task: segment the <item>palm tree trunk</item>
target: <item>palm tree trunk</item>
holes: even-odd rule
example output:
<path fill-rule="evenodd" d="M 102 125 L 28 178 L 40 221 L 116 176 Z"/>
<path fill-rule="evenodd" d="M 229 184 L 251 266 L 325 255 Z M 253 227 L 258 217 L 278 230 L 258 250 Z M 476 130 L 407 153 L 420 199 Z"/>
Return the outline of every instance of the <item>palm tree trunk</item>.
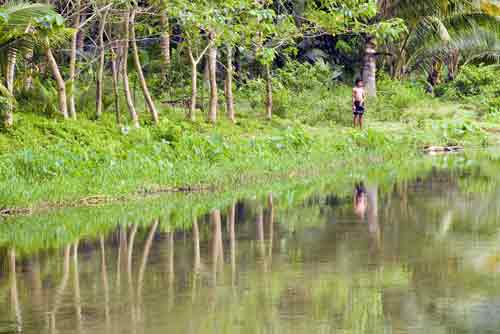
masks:
<path fill-rule="evenodd" d="M 33 86 L 33 71 L 34 73 L 33 65 L 34 49 L 29 49 L 26 55 L 26 76 L 24 82 L 24 89 L 27 91 L 31 90 Z"/>
<path fill-rule="evenodd" d="M 49 66 L 53 74 L 56 81 L 58 94 L 59 106 L 59 110 L 62 115 L 65 119 L 69 118 L 67 103 L 66 84 L 63 78 L 56 60 L 49 45 L 45 50 L 49 65 Z"/>
<path fill-rule="evenodd" d="M 160 17 L 160 22 L 162 29 L 160 40 L 160 47 L 162 55 L 162 70 L 165 76 L 171 63 L 170 40 L 170 28 L 167 14 L 164 10 Z"/>
<path fill-rule="evenodd" d="M 81 4 L 81 0 L 76 0 L 76 8 L 73 29 L 74 27 L 74 32 L 72 38 L 70 58 L 69 71 L 69 77 L 70 75 L 69 84 L 69 114 L 71 118 L 76 119 L 76 111 L 75 92 L 76 70 L 77 53 L 78 43 L 78 38 L 80 31 L 80 20 Z"/>
<path fill-rule="evenodd" d="M 209 121 L 213 123 L 217 123 L 218 99 L 217 79 L 216 77 L 217 67 L 216 69 L 217 61 L 217 48 L 215 44 L 215 33 L 211 32 L 209 35 L 209 39 L 211 44 L 209 51 L 209 64 L 208 62 L 209 69 L 210 91 L 209 114 Z"/>
<path fill-rule="evenodd" d="M 226 106 L 228 118 L 234 123 L 236 121 L 235 118 L 234 102 L 233 91 L 233 50 L 231 46 L 227 46 L 227 59 L 226 82 Z"/>
<path fill-rule="evenodd" d="M 6 85 L 6 87 L 12 97 L 14 94 L 15 68 L 16 66 L 17 54 L 14 52 L 9 54 L 7 62 Z M 10 103 L 9 104 L 6 109 L 3 121 L 4 127 L 8 128 L 13 126 L 14 118 L 13 114 L 14 110 L 14 105 Z"/>
<path fill-rule="evenodd" d="M 130 84 L 128 74 L 128 59 L 129 41 L 130 37 L 129 32 L 130 32 L 129 28 L 130 16 L 129 17 L 130 12 L 126 10 L 125 19 L 124 32 L 125 34 L 123 50 L 122 73 L 123 84 L 124 86 L 124 91 L 127 103 L 128 108 L 132 121 L 132 122 L 135 127 L 139 127 L 139 122 L 137 113 L 134 104 L 133 99 L 130 88 Z"/>
<path fill-rule="evenodd" d="M 139 80 L 147 106 L 151 114 L 154 123 L 158 125 L 159 119 L 158 112 L 152 98 L 145 78 L 140 60 L 138 46 L 137 46 L 135 30 L 135 22 L 136 8 L 132 8 L 130 15 L 130 32 L 132 41 L 133 55 L 135 66 L 138 76 Z"/>
<path fill-rule="evenodd" d="M 103 108 L 103 83 L 105 60 L 105 54 L 104 35 L 106 24 L 107 17 L 110 9 L 107 9 L 102 16 L 100 22 L 98 38 L 99 42 L 99 62 L 98 67 L 96 85 L 96 116 L 98 120 L 102 116 Z"/>
<path fill-rule="evenodd" d="M 377 68 L 376 63 L 376 52 L 375 50 L 376 46 L 375 41 L 373 37 L 368 37 L 365 47 L 364 61 L 363 70 L 363 80 L 365 84 L 366 91 L 368 96 L 373 97 L 377 96 L 376 76 L 376 72 Z"/>

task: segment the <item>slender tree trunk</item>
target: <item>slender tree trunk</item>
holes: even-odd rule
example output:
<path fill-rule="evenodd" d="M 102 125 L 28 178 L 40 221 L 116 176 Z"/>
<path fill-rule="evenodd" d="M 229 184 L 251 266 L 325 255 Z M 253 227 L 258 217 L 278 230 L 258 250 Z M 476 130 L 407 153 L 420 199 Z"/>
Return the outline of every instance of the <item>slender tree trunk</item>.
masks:
<path fill-rule="evenodd" d="M 124 92 L 126 99 L 128 108 L 132 121 L 132 122 L 135 127 L 139 127 L 139 122 L 137 113 L 134 104 L 132 94 L 130 90 L 130 84 L 128 74 L 128 54 L 130 34 L 129 25 L 130 21 L 129 12 L 128 10 L 125 15 L 125 21 L 124 32 L 125 34 L 123 50 L 122 72 L 122 76 L 124 88 Z"/>
<path fill-rule="evenodd" d="M 167 13 L 163 11 L 160 17 L 160 22 L 162 30 L 160 41 L 160 47 L 162 54 L 162 70 L 165 76 L 166 75 L 171 62 L 170 41 L 170 27 L 168 18 Z"/>
<path fill-rule="evenodd" d="M 190 107 L 188 113 L 188 117 L 191 121 L 195 121 L 196 108 L 197 98 L 197 63 L 195 58 L 194 57 L 191 47 L 188 47 L 188 51 L 191 65 L 191 94 Z"/>
<path fill-rule="evenodd" d="M 17 55 L 15 52 L 9 54 L 7 62 L 6 85 L 6 87 L 12 98 L 14 95 L 15 70 L 16 65 Z M 3 121 L 4 127 L 8 128 L 13 126 L 14 118 L 13 111 L 14 113 L 14 106 L 10 102 L 5 112 Z"/>
<path fill-rule="evenodd" d="M 272 82 L 271 65 L 267 64 L 266 66 L 265 64 L 266 78 L 266 114 L 268 119 L 271 120 L 273 115 L 273 89 Z"/>
<path fill-rule="evenodd" d="M 209 114 L 209 121 L 215 124 L 217 121 L 218 97 L 217 80 L 216 76 L 217 68 L 216 69 L 217 61 L 217 48 L 215 44 L 215 33 L 211 32 L 209 35 L 209 39 L 211 44 L 209 51 L 209 69 L 210 91 Z"/>
<path fill-rule="evenodd" d="M 135 66 L 146 103 L 148 108 L 150 112 L 154 123 L 158 125 L 159 119 L 158 112 L 152 98 L 145 78 L 140 60 L 138 46 L 137 46 L 135 30 L 135 20 L 136 10 L 135 8 L 131 10 L 130 17 L 130 32 L 132 41 L 133 55 Z"/>
<path fill-rule="evenodd" d="M 97 119 L 101 118 L 103 110 L 103 80 L 104 76 L 105 56 L 104 33 L 105 32 L 106 22 L 109 11 L 108 8 L 103 14 L 100 21 L 99 31 L 98 35 L 99 47 L 99 61 L 97 74 L 96 87 L 96 115 Z M 116 85 L 113 83 L 114 87 Z"/>
<path fill-rule="evenodd" d="M 78 38 L 80 31 L 80 20 L 81 4 L 81 0 L 76 0 L 75 7 L 76 7 L 73 27 L 74 31 L 72 38 L 70 58 L 69 71 L 69 96 L 69 114 L 71 118 L 76 119 L 76 111 L 75 92 L 76 70 L 77 53 L 78 43 Z"/>
<path fill-rule="evenodd" d="M 119 65 L 117 59 L 117 55 L 114 49 L 114 47 L 111 47 L 111 56 L 112 78 L 112 83 L 114 99 L 115 108 L 115 112 L 117 124 L 121 125 L 121 114 L 119 106 L 119 91 L 118 87 L 119 83 Z"/>
<path fill-rule="evenodd" d="M 59 104 L 59 110 L 62 115 L 65 119 L 69 118 L 68 110 L 67 105 L 66 84 L 63 78 L 56 60 L 50 47 L 46 47 L 46 54 L 48 61 L 50 67 L 56 81 L 58 94 Z"/>
<path fill-rule="evenodd" d="M 368 38 L 365 49 L 363 71 L 363 80 L 365 84 L 366 91 L 368 96 L 373 97 L 377 96 L 376 75 L 376 49 L 375 51 L 376 46 L 374 38 Z"/>
<path fill-rule="evenodd" d="M 226 90 L 225 88 L 226 96 L 226 106 L 228 118 L 234 123 L 236 121 L 235 116 L 234 104 L 233 91 L 233 50 L 231 46 L 227 46 L 227 59 L 226 82 Z"/>

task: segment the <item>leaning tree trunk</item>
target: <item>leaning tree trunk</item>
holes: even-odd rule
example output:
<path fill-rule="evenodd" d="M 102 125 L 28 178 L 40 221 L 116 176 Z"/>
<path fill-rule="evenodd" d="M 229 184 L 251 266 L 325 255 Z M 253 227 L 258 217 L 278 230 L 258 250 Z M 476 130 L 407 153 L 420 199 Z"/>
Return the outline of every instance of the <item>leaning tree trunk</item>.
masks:
<path fill-rule="evenodd" d="M 168 72 L 168 68 L 171 62 L 170 41 L 170 28 L 167 13 L 163 10 L 160 17 L 160 22 L 162 29 L 160 40 L 160 47 L 162 55 L 162 69 L 164 76 Z"/>
<path fill-rule="evenodd" d="M 129 11 L 126 11 L 125 15 L 124 34 L 123 52 L 122 71 L 122 78 L 124 87 L 124 91 L 126 99 L 129 112 L 134 126 L 139 128 L 139 122 L 137 113 L 134 104 L 132 94 L 130 88 L 130 84 L 128 74 L 128 56 L 130 33 L 129 26 L 130 20 Z"/>
<path fill-rule="evenodd" d="M 376 49 L 375 51 L 376 46 L 375 41 L 373 37 L 369 37 L 366 43 L 364 56 L 363 63 L 363 72 L 362 74 L 365 85 L 366 92 L 369 97 L 374 97 L 377 95 L 376 76 L 376 72 L 377 68 L 376 63 Z"/>
<path fill-rule="evenodd" d="M 7 62 L 6 85 L 6 87 L 11 97 L 14 96 L 14 91 L 15 71 L 17 55 L 14 51 L 13 53 L 9 54 Z M 13 126 L 14 118 L 13 114 L 14 110 L 14 105 L 9 102 L 5 112 L 3 121 L 4 127 L 8 128 Z"/>
<path fill-rule="evenodd" d="M 149 111 L 151 114 L 154 123 L 158 125 L 159 119 L 158 112 L 152 98 L 145 78 L 140 60 L 138 46 L 137 46 L 135 30 L 135 20 L 136 10 L 135 8 L 131 10 L 130 17 L 130 30 L 131 42 L 133 50 L 133 57 L 136 70 L 144 97 Z"/>
<path fill-rule="evenodd" d="M 102 16 L 100 21 L 98 37 L 99 45 L 99 61 L 96 82 L 96 116 L 98 120 L 102 116 L 103 108 L 103 80 L 104 76 L 105 56 L 104 33 L 105 32 L 106 22 L 109 11 L 109 9 L 107 9 Z M 115 69 L 112 70 L 115 71 Z M 115 83 L 112 84 L 115 85 Z"/>
<path fill-rule="evenodd" d="M 228 118 L 234 123 L 236 121 L 235 118 L 234 102 L 233 91 L 233 50 L 231 46 L 227 46 L 227 59 L 226 82 L 226 106 Z"/>
<path fill-rule="evenodd" d="M 74 32 L 72 38 L 70 58 L 69 69 L 69 77 L 70 75 L 69 84 L 69 114 L 71 118 L 76 119 L 76 111 L 75 92 L 76 70 L 77 53 L 78 43 L 78 37 L 80 33 L 80 20 L 81 4 L 81 0 L 76 0 L 76 8 L 73 29 L 74 27 Z"/>
<path fill-rule="evenodd" d="M 272 80 L 271 65 L 267 64 L 265 65 L 266 85 L 266 115 L 269 120 L 271 120 L 273 115 L 273 91 Z"/>
<path fill-rule="evenodd" d="M 50 68 L 56 81 L 57 87 L 58 96 L 59 104 L 59 110 L 62 115 L 65 119 L 69 118 L 67 104 L 66 83 L 63 78 L 58 65 L 56 61 L 52 51 L 49 45 L 45 50 L 49 65 Z"/>
<path fill-rule="evenodd" d="M 217 61 L 217 48 L 215 44 L 215 33 L 211 32 L 209 35 L 209 39 L 211 44 L 209 51 L 209 58 L 208 60 L 210 87 L 209 116 L 210 122 L 215 123 L 217 122 L 218 97 L 217 80 L 216 75 L 217 67 L 216 69 Z"/>

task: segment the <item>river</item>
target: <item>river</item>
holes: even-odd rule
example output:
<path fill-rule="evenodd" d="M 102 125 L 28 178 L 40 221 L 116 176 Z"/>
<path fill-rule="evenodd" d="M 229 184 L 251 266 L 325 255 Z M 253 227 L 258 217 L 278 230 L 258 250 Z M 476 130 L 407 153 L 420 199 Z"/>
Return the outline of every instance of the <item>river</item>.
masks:
<path fill-rule="evenodd" d="M 1 224 L 0 273 L 0 333 L 290 333 L 500 333 L 500 179 L 498 175 L 499 159 L 454 157 L 427 158 L 426 168 L 406 178 L 354 175 L 337 186 L 334 180 L 327 180 L 328 186 L 298 182 L 285 190 L 272 187 L 255 194 L 232 199 L 228 194 L 220 202 L 208 196 L 204 203 L 199 197 L 182 199 L 157 198 L 154 202 L 169 203 L 174 207 L 162 212 L 140 203 L 117 206 L 109 212 L 102 208 L 69 209 L 64 213 L 50 213 L 10 219 Z"/>

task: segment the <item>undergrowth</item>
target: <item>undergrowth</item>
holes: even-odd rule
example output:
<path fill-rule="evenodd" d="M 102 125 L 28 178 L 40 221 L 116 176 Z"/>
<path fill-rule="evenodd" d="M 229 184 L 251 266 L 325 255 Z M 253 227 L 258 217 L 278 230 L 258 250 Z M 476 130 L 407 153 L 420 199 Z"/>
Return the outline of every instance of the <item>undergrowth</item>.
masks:
<path fill-rule="evenodd" d="M 59 205 L 93 195 L 117 196 L 179 189 L 220 189 L 253 182 L 257 178 L 286 177 L 299 171 L 316 171 L 330 168 L 334 162 L 348 169 L 354 164 L 388 160 L 397 161 L 418 153 L 422 147 L 429 145 L 487 145 L 493 136 L 484 130 L 486 118 L 461 104 L 440 100 L 425 94 L 423 85 L 416 81 L 396 82 L 384 77 L 379 78 L 379 96 L 368 101 L 367 128 L 362 131 L 351 128 L 351 88 L 336 81 L 327 65 L 319 63 L 315 65 L 291 63 L 278 71 L 274 77 L 275 118 L 270 122 L 263 118 L 263 82 L 257 78 L 240 85 L 236 95 L 238 124 L 222 120 L 215 127 L 203 121 L 206 116 L 200 110 L 197 122 L 186 122 L 183 109 L 163 106 L 161 123 L 156 127 L 151 127 L 146 120 L 140 129 L 116 126 L 111 103 L 100 121 L 94 121 L 89 110 L 79 113 L 79 121 L 64 121 L 52 116 L 48 90 L 39 110 L 29 101 L 17 112 L 14 128 L 0 131 L 0 208 L 46 205 Z M 497 125 L 487 123 L 489 128 Z"/>

